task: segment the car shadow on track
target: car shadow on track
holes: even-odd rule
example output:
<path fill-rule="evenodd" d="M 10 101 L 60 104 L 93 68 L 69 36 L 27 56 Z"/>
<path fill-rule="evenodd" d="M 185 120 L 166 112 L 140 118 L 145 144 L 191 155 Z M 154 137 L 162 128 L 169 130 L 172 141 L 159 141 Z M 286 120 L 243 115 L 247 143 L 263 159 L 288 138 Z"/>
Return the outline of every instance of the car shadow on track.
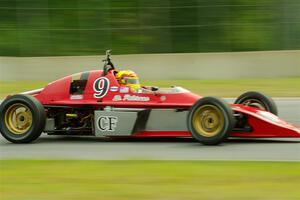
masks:
<path fill-rule="evenodd" d="M 93 142 L 108 143 L 140 143 L 138 142 L 147 143 L 198 143 L 195 139 L 191 138 L 99 138 L 95 137 L 73 136 L 50 136 L 48 137 L 42 137 L 38 139 L 35 143 L 61 143 L 59 142 L 68 143 L 85 143 L 90 142 L 95 143 Z M 223 143 L 228 144 L 236 144 L 249 143 L 247 144 L 254 143 L 300 143 L 300 139 L 274 138 L 261 138 L 257 139 L 249 138 L 232 138 L 227 140 Z"/>
<path fill-rule="evenodd" d="M 36 143 L 57 143 L 61 142 L 66 143 L 70 143 L 75 142 L 75 143 L 79 142 L 81 143 L 90 142 L 95 143 L 93 142 L 106 143 L 129 143 L 140 143 L 138 142 L 147 143 L 175 143 L 192 143 L 190 142 L 198 143 L 192 138 L 104 138 L 77 136 L 55 136 L 53 137 L 42 137 L 37 140 Z"/>
<path fill-rule="evenodd" d="M 52 144 L 67 143 L 67 144 L 74 143 L 79 144 L 79 143 L 83 144 L 92 143 L 149 143 L 193 143 L 194 146 L 200 144 L 195 139 L 191 138 L 102 138 L 90 136 L 42 136 L 31 144 L 43 144 L 47 143 L 49 144 L 54 143 Z M 246 144 L 263 143 L 267 144 L 276 143 L 300 143 L 300 138 L 261 138 L 257 139 L 251 138 L 230 138 L 223 143 L 218 146 L 222 146 L 228 144 L 232 145 L 239 144 Z M 7 145 L 12 144 L 1 137 L 0 145 Z"/>

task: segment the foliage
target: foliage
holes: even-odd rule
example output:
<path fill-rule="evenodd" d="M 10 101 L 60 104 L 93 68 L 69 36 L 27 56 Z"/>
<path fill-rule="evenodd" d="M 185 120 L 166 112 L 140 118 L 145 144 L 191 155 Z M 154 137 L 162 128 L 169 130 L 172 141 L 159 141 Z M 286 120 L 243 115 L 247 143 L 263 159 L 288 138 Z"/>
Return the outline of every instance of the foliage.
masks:
<path fill-rule="evenodd" d="M 101 54 L 107 49 L 113 49 L 115 54 L 150 53 L 197 52 L 251 51 L 256 50 L 277 50 L 300 49 L 300 2 L 296 0 L 193 0 L 186 1 L 178 0 L 128 0 L 124 1 L 116 0 L 53 0 L 49 1 L 43 0 L 0 0 L 0 56 L 31 56 L 86 55 Z"/>

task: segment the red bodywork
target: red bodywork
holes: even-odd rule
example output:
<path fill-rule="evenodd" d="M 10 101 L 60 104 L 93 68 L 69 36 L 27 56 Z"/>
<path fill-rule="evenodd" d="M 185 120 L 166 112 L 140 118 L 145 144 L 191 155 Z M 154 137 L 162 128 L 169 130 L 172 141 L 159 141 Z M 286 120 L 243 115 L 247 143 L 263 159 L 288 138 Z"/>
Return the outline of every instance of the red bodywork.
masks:
<path fill-rule="evenodd" d="M 102 70 L 89 71 L 89 73 L 85 89 L 82 95 L 74 95 L 70 94 L 70 86 L 74 77 L 81 74 L 78 74 L 60 79 L 49 84 L 43 89 L 34 91 L 29 93 L 39 100 L 44 106 L 56 105 L 77 107 L 94 106 L 96 109 L 108 106 L 119 108 L 149 108 L 153 109 L 160 108 L 189 109 L 195 102 L 202 97 L 185 90 L 176 93 L 160 91 L 155 92 L 147 91 L 149 92 L 135 93 L 129 91 L 125 93 L 120 92 L 120 87 L 114 76 L 114 71 L 112 70 L 105 76 L 109 81 L 109 86 L 106 95 L 101 98 L 96 98 L 95 95 L 94 83 L 98 78 L 102 77 Z M 282 120 L 276 116 L 268 112 L 255 108 L 241 105 L 231 104 L 233 111 L 247 116 L 248 122 L 252 128 L 251 132 L 232 132 L 230 136 L 235 137 L 300 137 L 300 129 Z M 141 131 L 129 137 L 190 137 L 191 133 L 188 131 Z M 133 101 L 125 100 L 115 101 L 113 100 L 116 95 L 120 95 L 122 98 L 126 95 L 138 96 L 143 98 L 148 97 L 149 101 Z M 117 91 L 111 89 L 113 88 L 118 88 Z"/>

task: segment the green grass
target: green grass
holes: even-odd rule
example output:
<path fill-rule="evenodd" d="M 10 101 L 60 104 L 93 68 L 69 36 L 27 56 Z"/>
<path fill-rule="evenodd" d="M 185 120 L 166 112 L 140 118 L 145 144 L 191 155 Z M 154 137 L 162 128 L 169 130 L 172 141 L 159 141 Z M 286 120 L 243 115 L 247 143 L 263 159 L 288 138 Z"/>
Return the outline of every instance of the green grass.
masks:
<path fill-rule="evenodd" d="M 274 97 L 300 97 L 300 77 L 296 77 L 292 78 L 278 78 L 256 79 L 249 79 L 227 80 L 163 80 L 143 81 L 143 84 L 148 85 L 153 85 L 161 87 L 168 87 L 172 85 L 181 86 L 190 90 L 203 96 L 237 97 L 242 93 L 246 91 L 261 91 L 266 93 Z M 3 98 L 9 94 L 11 94 L 33 89 L 43 87 L 49 82 L 45 81 L 0 81 L 0 98 Z"/>
<path fill-rule="evenodd" d="M 0 99 L 10 94 L 14 94 L 30 90 L 41 88 L 45 86 L 48 82 L 46 81 L 0 81 Z"/>
<path fill-rule="evenodd" d="M 203 96 L 209 96 L 232 97 L 237 97 L 242 93 L 246 91 L 260 91 L 266 93 L 271 96 L 275 97 L 300 97 L 300 77 L 293 78 L 277 78 L 255 79 L 248 79 L 226 80 L 175 80 L 153 81 L 148 81 L 144 83 L 151 85 L 163 86 L 163 87 L 172 85 L 181 86 L 190 90 Z"/>
<path fill-rule="evenodd" d="M 25 161 L 1 160 L 0 165 L 1 169 L 0 174 L 0 194 L 1 200 L 74 200 L 83 199 L 96 200 L 100 199 L 111 200 L 117 199 L 126 200 L 145 200 L 149 199 L 162 200 L 168 199 L 173 200 L 185 199 L 236 200 L 246 199 L 249 200 L 288 200 L 299 199 L 300 195 L 300 162 L 235 162 L 213 161 L 97 161 L 38 161 L 23 160 Z"/>

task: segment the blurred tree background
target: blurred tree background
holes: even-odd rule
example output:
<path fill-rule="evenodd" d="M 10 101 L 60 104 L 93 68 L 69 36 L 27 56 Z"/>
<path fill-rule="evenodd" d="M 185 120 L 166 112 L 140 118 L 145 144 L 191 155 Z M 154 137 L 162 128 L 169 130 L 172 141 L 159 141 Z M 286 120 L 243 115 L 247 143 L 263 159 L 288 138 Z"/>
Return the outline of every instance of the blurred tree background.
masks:
<path fill-rule="evenodd" d="M 113 49 L 113 54 L 156 53 L 219 52 L 273 50 L 285 50 L 300 49 L 300 0 L 190 0 L 186 1 L 180 0 L 0 0 L 0 56 L 49 56 L 72 55 L 96 55 L 103 54 L 106 49 Z"/>

